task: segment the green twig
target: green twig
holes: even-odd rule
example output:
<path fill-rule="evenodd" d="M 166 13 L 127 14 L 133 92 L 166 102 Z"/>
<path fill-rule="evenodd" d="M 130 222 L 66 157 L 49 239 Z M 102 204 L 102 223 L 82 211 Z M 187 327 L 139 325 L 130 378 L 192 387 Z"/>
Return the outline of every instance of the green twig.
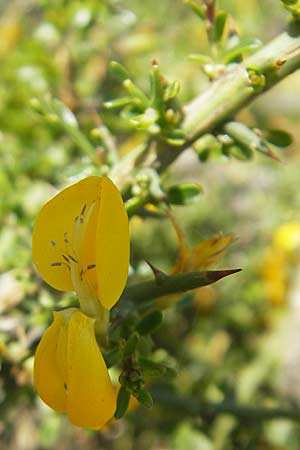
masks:
<path fill-rule="evenodd" d="M 244 405 L 226 401 L 218 403 L 214 402 L 203 402 L 195 400 L 195 398 L 191 398 L 179 396 L 174 392 L 170 392 L 168 388 L 164 389 L 158 388 L 154 388 L 150 391 L 154 399 L 166 408 L 171 409 L 179 409 L 191 416 L 200 416 L 207 419 L 212 419 L 222 414 L 229 414 L 239 419 L 250 421 L 265 420 L 269 420 L 279 418 L 286 418 L 297 421 L 300 421 L 300 408 L 294 407 L 282 407 L 278 406 L 274 407 L 254 406 Z"/>
<path fill-rule="evenodd" d="M 230 119 L 241 109 L 283 79 L 300 68 L 300 25 L 293 21 L 288 31 L 284 32 L 240 64 L 232 64 L 227 66 L 225 74 L 215 81 L 201 94 L 184 108 L 185 114 L 183 129 L 189 139 L 180 147 L 173 147 L 162 143 L 158 149 L 157 159 L 154 163 L 155 167 L 161 172 L 167 168 L 180 154 L 202 135 L 213 132 L 222 124 Z"/>

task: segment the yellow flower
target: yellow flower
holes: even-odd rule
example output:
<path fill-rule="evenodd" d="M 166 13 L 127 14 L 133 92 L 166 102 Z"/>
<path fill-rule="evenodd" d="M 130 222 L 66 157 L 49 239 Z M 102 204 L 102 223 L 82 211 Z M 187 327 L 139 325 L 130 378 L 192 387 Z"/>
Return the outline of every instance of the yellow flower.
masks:
<path fill-rule="evenodd" d="M 34 384 L 41 398 L 51 407 L 57 411 L 66 412 L 71 422 L 76 425 L 89 428 L 100 428 L 113 416 L 116 405 L 116 395 L 95 337 L 95 331 L 102 339 L 107 329 L 109 310 L 118 300 L 124 288 L 128 274 L 129 260 L 129 236 L 128 219 L 120 193 L 111 181 L 104 177 L 89 177 L 64 189 L 42 207 L 34 226 L 32 247 L 33 259 L 38 271 L 47 283 L 61 291 L 76 291 L 80 304 L 80 310 L 74 308 L 54 313 L 54 321 L 43 337 L 37 349 L 34 367 Z"/>
<path fill-rule="evenodd" d="M 299 264 L 300 232 L 300 223 L 296 222 L 290 222 L 280 226 L 273 234 L 272 245 L 267 249 L 261 270 L 267 298 L 274 305 L 281 305 L 285 304 L 288 294 L 294 279 Z"/>
<path fill-rule="evenodd" d="M 186 245 L 183 233 L 180 227 L 170 212 L 167 212 L 167 216 L 170 220 L 174 228 L 178 241 L 179 246 L 177 258 L 174 266 L 172 270 L 172 274 L 181 273 L 186 273 L 194 271 L 199 271 L 206 270 L 216 263 L 222 256 L 230 244 L 236 240 L 236 236 L 232 234 L 228 234 L 224 235 L 221 233 L 216 234 L 212 237 L 201 242 L 191 249 Z M 156 304 L 161 308 L 167 308 L 181 298 L 181 294 L 173 294 L 157 298 Z M 211 295 L 212 291 L 210 286 L 195 289 L 196 299 L 199 292 L 206 292 L 206 299 L 209 299 L 208 304 L 214 297 Z M 205 301 L 205 295 L 201 298 L 199 295 L 200 300 L 204 299 L 203 304 Z"/>
<path fill-rule="evenodd" d="M 172 273 L 207 270 L 219 260 L 226 250 L 229 245 L 236 240 L 236 236 L 232 234 L 223 235 L 222 233 L 215 234 L 213 237 L 200 242 L 194 248 L 190 249 L 186 246 L 184 237 L 181 229 L 173 217 L 169 212 L 168 216 L 170 219 L 175 230 L 179 244 L 179 249 L 177 259 L 174 267 Z"/>
<path fill-rule="evenodd" d="M 34 384 L 42 400 L 49 406 L 59 412 L 67 413 L 69 420 L 75 425 L 82 427 L 98 429 L 102 427 L 113 417 L 116 406 L 116 394 L 111 382 L 106 366 L 96 341 L 94 329 L 94 319 L 87 316 L 74 307 L 63 311 L 54 313 L 54 322 L 46 331 L 40 342 L 35 355 L 34 370 Z"/>

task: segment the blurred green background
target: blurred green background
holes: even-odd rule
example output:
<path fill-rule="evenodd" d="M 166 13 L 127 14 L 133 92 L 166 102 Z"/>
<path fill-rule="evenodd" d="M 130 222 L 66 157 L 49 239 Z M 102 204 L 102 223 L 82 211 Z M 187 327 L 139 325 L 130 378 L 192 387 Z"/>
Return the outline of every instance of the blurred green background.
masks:
<path fill-rule="evenodd" d="M 196 181 L 204 187 L 204 195 L 193 205 L 172 209 L 190 247 L 218 232 L 233 233 L 239 237 L 219 264 L 221 268 L 240 267 L 244 271 L 212 287 L 200 290 L 193 296 L 188 296 L 164 313 L 164 325 L 154 336 L 155 347 L 176 365 L 179 374 L 169 385 L 157 384 L 153 410 L 137 408 L 102 432 L 85 431 L 71 426 L 65 417 L 51 411 L 38 399 L 32 386 L 32 356 L 41 335 L 51 320 L 52 309 L 69 306 L 72 295 L 55 293 L 36 276 L 31 261 L 31 232 L 35 217 L 41 206 L 59 187 L 91 173 L 98 174 L 101 170 L 84 153 L 84 143 L 80 145 L 52 117 L 39 114 L 32 99 L 58 97 L 75 114 L 85 139 L 98 150 L 101 159 L 101 147 L 90 134 L 100 117 L 116 139 L 118 150 L 125 155 L 142 137 L 127 129 L 123 119 L 103 108 L 103 103 L 122 94 L 122 88 L 108 70 L 110 60 L 122 62 L 142 89 L 149 90 L 148 73 L 154 58 L 159 62 L 162 73 L 170 80 L 179 80 L 181 85 L 180 98 L 184 104 L 204 89 L 208 82 L 199 64 L 188 59 L 190 53 L 214 53 L 207 40 L 204 24 L 182 0 L 81 1 L 45 0 L 1 0 L 0 5 L 0 359 L 0 449 L 7 450 L 87 449 L 138 450 L 229 450 L 234 449 L 299 450 L 300 428 L 298 423 L 287 419 L 248 422 L 226 413 L 215 418 L 190 416 L 187 408 L 172 405 L 173 392 L 188 395 L 196 399 L 214 401 L 232 400 L 252 405 L 300 404 L 300 303 L 299 258 L 300 236 L 299 156 L 300 74 L 294 74 L 239 114 L 239 119 L 254 127 L 284 129 L 294 137 L 293 144 L 279 154 L 283 162 L 279 163 L 259 155 L 250 162 L 216 157 L 202 164 L 192 151 L 187 151 L 172 167 L 169 177 L 174 181 Z M 150 276 L 145 259 L 168 272 L 174 264 L 178 243 L 170 221 L 136 217 L 131 220 L 132 264 L 137 276 Z M 217 5 L 230 14 L 241 39 L 259 39 L 265 43 L 285 29 L 289 17 L 278 0 L 250 1 L 220 0 Z"/>

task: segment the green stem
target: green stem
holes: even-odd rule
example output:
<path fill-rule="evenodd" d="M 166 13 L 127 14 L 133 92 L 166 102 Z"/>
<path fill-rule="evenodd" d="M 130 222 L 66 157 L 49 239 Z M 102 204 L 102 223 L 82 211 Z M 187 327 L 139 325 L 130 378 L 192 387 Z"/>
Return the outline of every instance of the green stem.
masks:
<path fill-rule="evenodd" d="M 234 269 L 230 270 L 224 270 L 206 271 L 198 272 L 180 273 L 173 275 L 162 277 L 158 279 L 143 282 L 127 287 L 123 293 L 120 300 L 121 302 L 125 301 L 138 302 L 145 302 L 165 295 L 184 292 L 211 284 L 222 278 L 240 271 L 240 269 Z"/>
<path fill-rule="evenodd" d="M 293 21 L 288 31 L 281 34 L 260 50 L 240 64 L 232 64 L 228 66 L 225 74 L 211 84 L 207 89 L 184 108 L 185 116 L 183 127 L 188 139 L 181 147 L 174 147 L 163 144 L 158 147 L 157 159 L 154 163 L 160 172 L 164 171 L 180 154 L 202 135 L 213 132 L 223 123 L 231 119 L 241 109 L 283 79 L 300 68 L 300 25 Z"/>
<path fill-rule="evenodd" d="M 159 389 L 154 388 L 151 391 L 153 398 L 166 408 L 174 410 L 175 409 L 183 410 L 191 416 L 199 416 L 210 419 L 214 418 L 222 414 L 229 414 L 236 417 L 236 418 L 250 421 L 265 420 L 269 420 L 277 418 L 286 418 L 297 421 L 300 421 L 300 408 L 252 406 L 235 403 L 226 401 L 218 403 L 216 402 L 204 402 L 195 400 L 195 398 L 177 396 L 175 392 L 169 392 L 169 389 Z"/>

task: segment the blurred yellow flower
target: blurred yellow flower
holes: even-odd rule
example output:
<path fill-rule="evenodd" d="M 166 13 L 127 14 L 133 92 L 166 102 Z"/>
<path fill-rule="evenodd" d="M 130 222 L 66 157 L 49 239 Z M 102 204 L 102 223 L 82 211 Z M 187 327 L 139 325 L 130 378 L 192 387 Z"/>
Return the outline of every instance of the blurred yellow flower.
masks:
<path fill-rule="evenodd" d="M 109 179 L 104 177 L 89 177 L 64 189 L 43 206 L 36 220 L 33 233 L 32 249 L 33 259 L 38 271 L 48 284 L 59 290 L 76 292 L 80 303 L 80 310 L 74 308 L 54 313 L 54 321 L 43 337 L 37 349 L 34 367 L 34 384 L 40 396 L 49 406 L 58 411 L 67 413 L 71 422 L 76 425 L 89 428 L 100 428 L 113 416 L 116 405 L 116 396 L 95 337 L 95 332 L 103 339 L 107 330 L 109 310 L 118 300 L 124 288 L 127 279 L 129 264 L 129 231 L 127 214 L 119 191 Z"/>
<path fill-rule="evenodd" d="M 215 264 L 222 256 L 230 244 L 236 240 L 236 236 L 233 234 L 228 234 L 224 235 L 221 233 L 216 234 L 210 238 L 200 242 L 196 246 L 191 249 L 187 247 L 182 230 L 170 212 L 168 212 L 167 215 L 171 221 L 176 233 L 179 245 L 178 253 L 176 261 L 172 271 L 173 274 L 180 273 L 185 273 L 206 270 Z M 194 290 L 195 297 L 198 303 L 204 302 L 209 299 L 207 304 L 215 300 L 215 296 L 211 294 L 213 289 L 209 286 L 205 286 Z M 175 303 L 179 299 L 181 298 L 181 294 L 171 294 L 173 295 L 164 296 L 157 299 L 157 303 L 161 308 L 165 308 Z M 206 295 L 201 296 L 199 292 L 205 292 Z"/>
<path fill-rule="evenodd" d="M 285 302 L 292 277 L 294 269 L 300 262 L 299 256 L 300 240 L 300 223 L 294 222 L 290 222 L 279 227 L 274 233 L 271 247 L 267 250 L 262 269 L 262 274 L 265 286 L 267 297 L 273 305 L 280 305 Z"/>
<path fill-rule="evenodd" d="M 209 268 L 218 261 L 232 242 L 236 240 L 236 236 L 232 234 L 223 235 L 222 233 L 215 234 L 214 236 L 197 244 L 194 248 L 190 249 L 186 246 L 182 231 L 171 214 L 168 214 L 176 232 L 179 244 L 179 249 L 177 259 L 172 273 L 207 270 Z"/>

